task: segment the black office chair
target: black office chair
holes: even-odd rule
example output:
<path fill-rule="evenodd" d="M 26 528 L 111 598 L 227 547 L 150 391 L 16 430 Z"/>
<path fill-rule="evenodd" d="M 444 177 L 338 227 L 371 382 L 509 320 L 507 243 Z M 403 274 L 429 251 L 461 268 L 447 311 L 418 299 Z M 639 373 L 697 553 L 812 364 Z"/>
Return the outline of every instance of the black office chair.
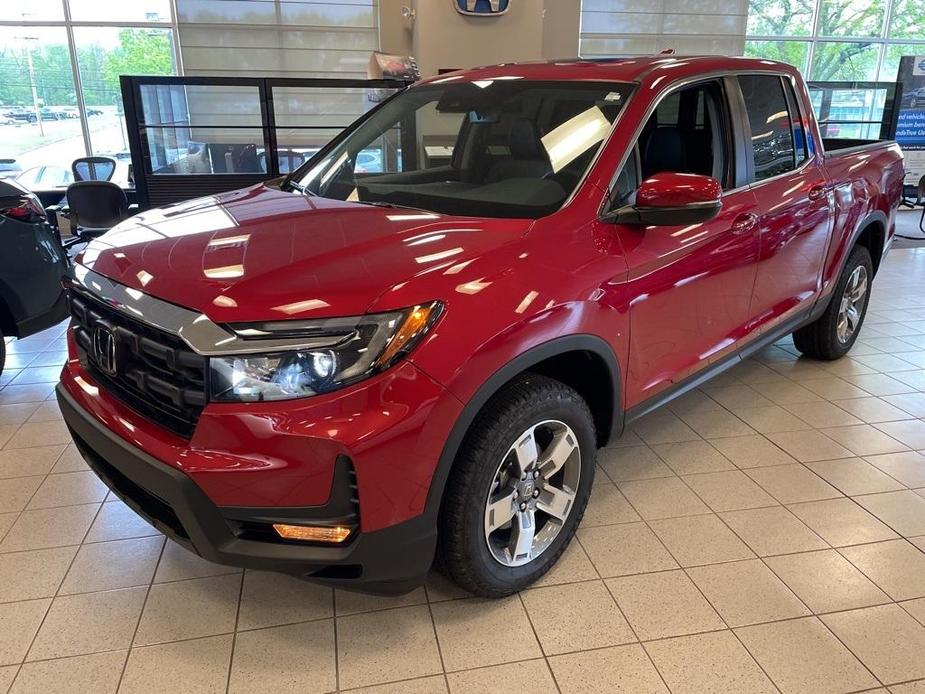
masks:
<path fill-rule="evenodd" d="M 925 234 L 925 176 L 922 176 L 918 182 L 917 197 L 916 201 L 911 205 L 914 207 L 921 205 L 923 208 L 919 223 L 920 230 Z"/>
<path fill-rule="evenodd" d="M 84 181 L 110 181 L 115 173 L 116 165 L 116 160 L 109 157 L 94 156 L 75 159 L 72 163 L 72 171 L 75 182 Z"/>
<path fill-rule="evenodd" d="M 126 193 L 117 185 L 108 181 L 78 181 L 69 186 L 66 194 L 68 206 L 66 210 L 73 238 L 62 243 L 64 248 L 87 242 L 101 235 L 127 217 L 129 209 Z"/>

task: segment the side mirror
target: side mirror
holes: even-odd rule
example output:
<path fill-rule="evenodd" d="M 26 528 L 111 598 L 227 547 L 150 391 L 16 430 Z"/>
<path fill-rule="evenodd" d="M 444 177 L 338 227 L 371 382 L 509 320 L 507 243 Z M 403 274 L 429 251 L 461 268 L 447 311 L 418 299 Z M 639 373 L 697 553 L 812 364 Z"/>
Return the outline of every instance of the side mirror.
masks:
<path fill-rule="evenodd" d="M 635 204 L 623 206 L 607 213 L 603 219 L 609 223 L 649 226 L 678 226 L 705 222 L 717 216 L 722 208 L 722 186 L 716 179 L 702 175 L 666 172 L 657 174 L 643 181 L 636 193 Z"/>

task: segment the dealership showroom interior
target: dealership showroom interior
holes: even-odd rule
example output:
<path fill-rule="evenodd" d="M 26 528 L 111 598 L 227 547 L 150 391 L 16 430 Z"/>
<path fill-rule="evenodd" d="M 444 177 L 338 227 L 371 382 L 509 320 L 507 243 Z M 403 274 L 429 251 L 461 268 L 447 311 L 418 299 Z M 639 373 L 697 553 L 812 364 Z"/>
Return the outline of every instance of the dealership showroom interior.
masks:
<path fill-rule="evenodd" d="M 925 4 L 912 0 L 0 0 L 0 694 L 627 693 L 925 694 Z"/>

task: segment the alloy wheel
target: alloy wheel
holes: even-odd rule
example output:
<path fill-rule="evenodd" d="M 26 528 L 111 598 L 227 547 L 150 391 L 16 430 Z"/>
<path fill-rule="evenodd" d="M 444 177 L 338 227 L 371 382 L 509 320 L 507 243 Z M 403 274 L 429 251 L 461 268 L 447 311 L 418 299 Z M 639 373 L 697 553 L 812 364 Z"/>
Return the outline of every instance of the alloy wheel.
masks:
<path fill-rule="evenodd" d="M 849 276 L 841 302 L 836 324 L 836 336 L 841 344 L 846 344 L 856 332 L 863 315 L 864 303 L 868 288 L 867 269 L 862 265 L 858 265 Z"/>
<path fill-rule="evenodd" d="M 572 511 L 581 473 L 581 459 L 577 436 L 566 423 L 556 420 L 547 420 L 534 425 L 521 434 L 502 459 L 495 473 L 486 498 L 484 521 L 485 540 L 494 559 L 506 567 L 522 566 L 534 560 L 549 547 L 558 535 Z"/>

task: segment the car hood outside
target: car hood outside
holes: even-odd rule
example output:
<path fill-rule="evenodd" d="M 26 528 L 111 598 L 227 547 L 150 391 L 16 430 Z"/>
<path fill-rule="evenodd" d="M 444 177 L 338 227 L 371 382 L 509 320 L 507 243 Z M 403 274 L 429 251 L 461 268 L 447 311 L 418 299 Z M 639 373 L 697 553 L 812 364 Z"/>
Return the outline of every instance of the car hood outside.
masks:
<path fill-rule="evenodd" d="M 363 314 L 382 293 L 413 280 L 420 283 L 420 301 L 442 298 L 428 295 L 426 274 L 465 261 L 519 238 L 529 227 L 533 220 L 454 217 L 412 209 L 388 208 L 300 195 L 261 185 L 194 200 L 135 215 L 90 244 L 77 262 L 119 283 L 176 304 L 205 313 L 214 322 L 242 322 L 278 319 L 304 319 Z"/>

